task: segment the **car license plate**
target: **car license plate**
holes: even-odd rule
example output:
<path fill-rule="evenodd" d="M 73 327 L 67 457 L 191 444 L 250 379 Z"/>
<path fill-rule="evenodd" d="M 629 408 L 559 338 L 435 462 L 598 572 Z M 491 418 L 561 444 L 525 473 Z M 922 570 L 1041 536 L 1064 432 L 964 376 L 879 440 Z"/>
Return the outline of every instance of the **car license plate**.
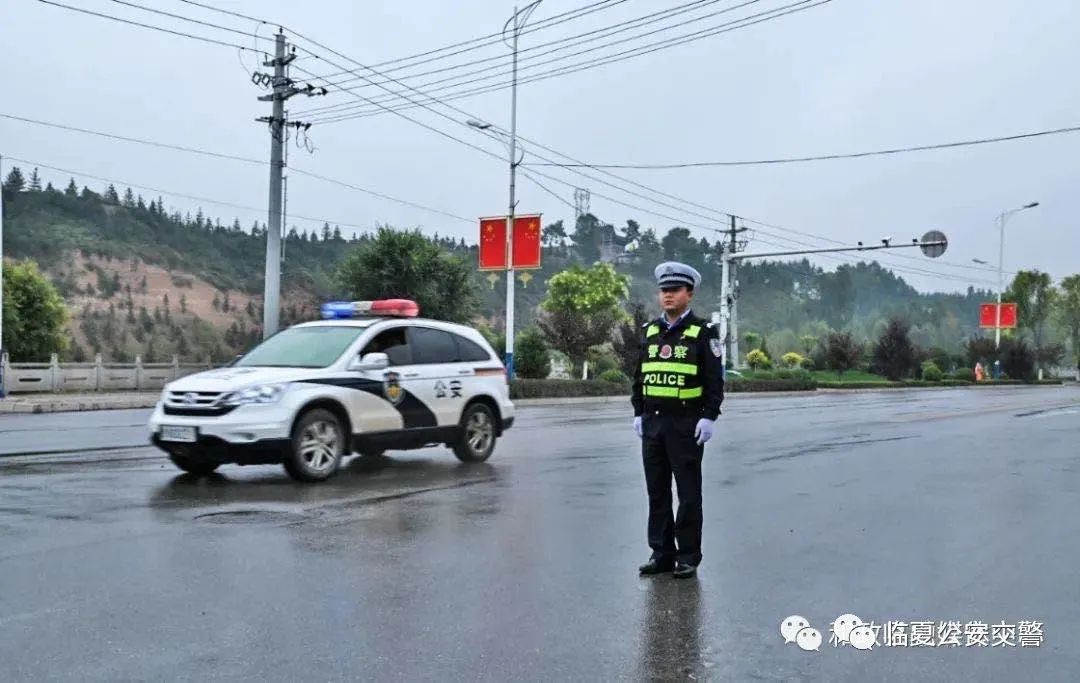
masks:
<path fill-rule="evenodd" d="M 171 442 L 184 442 L 193 443 L 197 441 L 197 433 L 195 427 L 183 426 L 161 426 L 161 440 Z"/>

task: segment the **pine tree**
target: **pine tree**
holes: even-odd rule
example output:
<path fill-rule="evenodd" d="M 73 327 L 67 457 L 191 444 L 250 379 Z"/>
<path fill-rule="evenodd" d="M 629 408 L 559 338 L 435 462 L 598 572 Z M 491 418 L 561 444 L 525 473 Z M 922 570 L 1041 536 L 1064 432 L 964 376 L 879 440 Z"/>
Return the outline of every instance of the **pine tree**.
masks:
<path fill-rule="evenodd" d="M 187 303 L 186 294 L 182 292 L 180 302 L 180 313 L 187 313 Z"/>
<path fill-rule="evenodd" d="M 29 191 L 34 192 L 40 192 L 42 189 L 40 178 L 38 173 L 38 169 L 35 167 L 31 174 L 30 178 L 29 187 Z"/>
<path fill-rule="evenodd" d="M 155 307 L 153 319 L 156 324 L 163 322 L 162 312 L 160 307 Z"/>
<path fill-rule="evenodd" d="M 78 188 L 74 182 L 73 178 L 69 178 L 69 183 L 64 192 L 64 194 L 70 197 L 78 197 Z"/>
<path fill-rule="evenodd" d="M 238 218 L 235 218 L 231 227 L 231 231 L 234 233 L 238 233 L 243 232 Z"/>
<path fill-rule="evenodd" d="M 140 289 L 141 293 L 146 294 L 148 290 L 148 285 L 146 276 L 144 275 L 141 280 Z"/>
<path fill-rule="evenodd" d="M 194 225 L 196 229 L 203 229 L 204 225 L 204 216 L 200 206 L 197 213 Z"/>
<path fill-rule="evenodd" d="M 115 204 L 119 204 L 119 197 L 117 192 L 114 186 L 111 183 L 107 188 L 105 194 L 105 200 L 110 203 Z"/>
<path fill-rule="evenodd" d="M 324 222 L 324 225 L 322 229 L 322 242 L 329 242 L 332 238 L 332 233 L 330 227 L 328 223 Z"/>
<path fill-rule="evenodd" d="M 342 242 L 342 234 L 339 226 L 335 226 L 333 230 L 332 239 L 336 242 Z"/>
<path fill-rule="evenodd" d="M 133 208 L 135 205 L 135 200 L 134 195 L 130 187 L 125 190 L 123 205 L 128 208 Z"/>
<path fill-rule="evenodd" d="M 46 185 L 45 191 L 48 193 L 56 193 L 56 191 L 54 187 L 51 182 L 50 180 Z"/>
<path fill-rule="evenodd" d="M 146 210 L 147 208 L 143 198 L 141 195 L 138 195 L 136 202 L 136 207 L 141 210 Z"/>
<path fill-rule="evenodd" d="M 222 305 L 222 310 L 225 312 L 230 312 L 231 308 L 229 293 L 228 291 L 225 291 L 224 298 Z"/>
<path fill-rule="evenodd" d="M 25 179 L 19 167 L 15 166 L 9 173 L 7 178 L 3 183 L 3 189 L 13 193 L 22 192 L 25 188 Z"/>

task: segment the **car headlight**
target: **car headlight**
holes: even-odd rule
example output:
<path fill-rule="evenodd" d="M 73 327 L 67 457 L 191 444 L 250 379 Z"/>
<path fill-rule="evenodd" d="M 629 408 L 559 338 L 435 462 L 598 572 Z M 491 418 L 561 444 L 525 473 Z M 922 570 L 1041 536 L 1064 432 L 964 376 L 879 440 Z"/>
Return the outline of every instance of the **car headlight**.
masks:
<path fill-rule="evenodd" d="M 243 405 L 258 404 L 271 404 L 279 401 L 287 385 L 283 384 L 273 384 L 271 385 L 259 385 L 247 388 L 230 394 L 222 399 L 222 404 L 231 407 Z"/>

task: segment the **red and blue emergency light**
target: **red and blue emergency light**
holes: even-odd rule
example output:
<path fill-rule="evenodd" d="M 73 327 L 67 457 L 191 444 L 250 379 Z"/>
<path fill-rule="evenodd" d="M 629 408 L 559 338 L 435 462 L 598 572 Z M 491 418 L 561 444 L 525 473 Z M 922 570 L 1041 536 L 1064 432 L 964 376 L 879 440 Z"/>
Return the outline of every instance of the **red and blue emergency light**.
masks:
<path fill-rule="evenodd" d="M 404 299 L 385 299 L 381 300 L 345 302 L 344 301 L 323 303 L 321 307 L 321 311 L 323 319 L 345 319 L 357 317 L 415 317 L 419 315 L 419 306 L 415 301 Z"/>

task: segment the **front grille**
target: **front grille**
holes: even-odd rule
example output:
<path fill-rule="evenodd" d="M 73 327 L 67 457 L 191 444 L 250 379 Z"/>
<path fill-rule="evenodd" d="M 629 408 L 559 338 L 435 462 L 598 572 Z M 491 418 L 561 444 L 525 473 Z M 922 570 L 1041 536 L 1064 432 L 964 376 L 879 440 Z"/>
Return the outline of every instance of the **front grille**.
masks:
<path fill-rule="evenodd" d="M 165 414 L 185 416 L 216 416 L 225 414 L 232 411 L 234 407 L 217 404 L 227 394 L 220 392 L 174 392 L 167 393 L 163 408 Z"/>

